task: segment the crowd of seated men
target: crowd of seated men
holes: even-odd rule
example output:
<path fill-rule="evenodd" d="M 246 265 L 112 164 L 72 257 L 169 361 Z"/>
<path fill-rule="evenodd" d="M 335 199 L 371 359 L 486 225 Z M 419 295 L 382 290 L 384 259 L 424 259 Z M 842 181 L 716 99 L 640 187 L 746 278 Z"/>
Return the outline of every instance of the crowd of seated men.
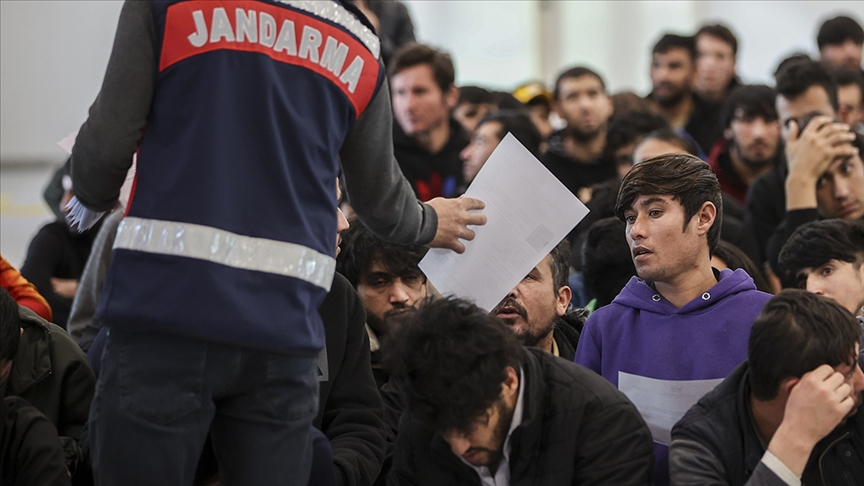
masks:
<path fill-rule="evenodd" d="M 748 84 L 736 74 L 737 39 L 727 26 L 710 24 L 689 36 L 665 33 L 651 46 L 633 46 L 651 51 L 651 93 L 609 93 L 605 76 L 588 66 L 565 66 L 550 89 L 533 80 L 508 92 L 458 84 L 450 54 L 416 41 L 408 11 L 397 1 L 355 1 L 380 35 L 393 112 L 393 150 L 400 169 L 420 201 L 462 196 L 508 132 L 592 211 L 491 310 L 453 296 L 442 296 L 419 267 L 428 247 L 387 242 L 375 235 L 353 211 L 345 180 L 336 180 L 338 208 L 336 274 L 319 312 L 327 342 L 317 359 L 319 398 L 313 433 L 311 485 L 542 485 L 589 484 L 864 485 L 864 372 L 864 71 L 861 67 L 864 31 L 853 19 L 841 16 L 825 21 L 818 32 L 819 58 L 796 54 L 779 63 L 772 86 Z M 20 271 L 0 257 L 0 460 L 3 485 L 104 484 L 90 456 L 95 441 L 87 426 L 111 332 L 97 314 L 123 209 L 122 204 L 84 234 L 67 225 L 63 210 L 33 238 Z M 194 485 L 235 484 L 219 473 L 221 460 L 209 438 L 197 460 Z M 50 182 L 44 198 L 52 208 L 64 208 L 72 194 L 68 162 Z"/>

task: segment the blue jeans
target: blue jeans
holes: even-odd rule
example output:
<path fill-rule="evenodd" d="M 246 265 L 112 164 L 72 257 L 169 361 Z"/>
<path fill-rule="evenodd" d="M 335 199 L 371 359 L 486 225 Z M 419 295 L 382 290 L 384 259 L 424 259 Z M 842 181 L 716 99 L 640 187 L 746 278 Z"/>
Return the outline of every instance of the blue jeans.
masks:
<path fill-rule="evenodd" d="M 317 412 L 318 393 L 316 356 L 284 355 L 160 334 L 123 332 L 110 329 L 102 360 L 103 367 L 90 413 L 90 428 L 93 464 L 97 485 L 191 485 L 209 431 L 219 466 L 221 485 L 307 485 L 312 458 L 311 423 Z"/>

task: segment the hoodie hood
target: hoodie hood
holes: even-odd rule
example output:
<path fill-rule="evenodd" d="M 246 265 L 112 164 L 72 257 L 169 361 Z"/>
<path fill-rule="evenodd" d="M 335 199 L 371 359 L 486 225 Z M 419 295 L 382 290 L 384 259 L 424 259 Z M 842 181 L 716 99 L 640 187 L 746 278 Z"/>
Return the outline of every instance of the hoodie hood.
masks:
<path fill-rule="evenodd" d="M 687 314 L 696 314 L 709 311 L 714 304 L 741 292 L 757 290 L 753 279 L 742 269 L 731 270 L 725 269 L 714 274 L 718 277 L 718 282 L 705 293 L 678 309 L 645 281 L 637 277 L 632 277 L 625 287 L 613 301 L 613 303 L 647 312 L 664 315 Z"/>

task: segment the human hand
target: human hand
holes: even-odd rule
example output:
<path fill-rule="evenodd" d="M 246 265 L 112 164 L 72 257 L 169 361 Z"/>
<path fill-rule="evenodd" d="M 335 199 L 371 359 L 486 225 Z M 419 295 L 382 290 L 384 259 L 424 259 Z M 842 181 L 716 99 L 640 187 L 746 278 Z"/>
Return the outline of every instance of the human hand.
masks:
<path fill-rule="evenodd" d="M 827 365 L 822 365 L 814 370 L 803 375 L 799 381 L 792 387 L 785 408 L 783 420 L 771 440 L 768 449 L 797 475 L 801 476 L 814 446 L 840 424 L 853 408 L 856 403 L 851 395 L 852 387 L 846 383 L 843 375 Z"/>
<path fill-rule="evenodd" d="M 435 248 L 447 248 L 461 254 L 465 251 L 465 245 L 458 239 L 473 240 L 475 234 L 473 230 L 469 229 L 467 225 L 486 225 L 486 216 L 480 213 L 472 213 L 471 210 L 481 210 L 485 208 L 485 204 L 481 201 L 473 198 L 463 197 L 448 199 L 439 197 L 426 202 L 437 212 L 438 226 L 435 237 L 427 246 Z"/>
<path fill-rule="evenodd" d="M 50 281 L 54 292 L 63 297 L 71 299 L 75 296 L 78 286 L 78 280 L 74 279 L 67 279 L 55 278 L 51 277 Z"/>
<path fill-rule="evenodd" d="M 789 125 L 789 134 L 786 144 L 786 153 L 789 166 L 789 177 L 806 179 L 814 184 L 828 168 L 835 159 L 855 156 L 859 150 L 850 144 L 855 139 L 855 135 L 846 124 L 833 122 L 832 118 L 827 116 L 819 116 L 813 118 L 800 134 L 797 122 L 793 120 Z"/>

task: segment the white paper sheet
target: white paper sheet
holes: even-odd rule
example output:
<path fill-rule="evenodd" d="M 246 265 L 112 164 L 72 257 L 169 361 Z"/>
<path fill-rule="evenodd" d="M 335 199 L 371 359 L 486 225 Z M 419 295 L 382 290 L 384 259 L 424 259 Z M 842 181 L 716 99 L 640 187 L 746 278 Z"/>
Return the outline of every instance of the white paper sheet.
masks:
<path fill-rule="evenodd" d="M 66 137 L 57 143 L 61 148 L 69 154 L 71 154 L 79 131 L 76 131 L 71 133 Z"/>
<path fill-rule="evenodd" d="M 491 310 L 553 249 L 588 212 L 587 208 L 514 137 L 508 133 L 491 155 L 467 190 L 466 195 L 482 200 L 485 204 L 486 225 L 473 228 L 477 236 L 471 241 L 465 241 L 466 251 L 461 255 L 449 250 L 431 249 L 420 263 L 421 269 L 442 295 L 453 295 L 474 301 L 482 309 Z"/>
<path fill-rule="evenodd" d="M 655 442 L 669 446 L 671 442 L 671 429 L 697 401 L 717 386 L 724 378 L 701 380 L 662 380 L 650 378 L 618 371 L 618 387 L 633 403 L 640 412 L 650 429 Z"/>

